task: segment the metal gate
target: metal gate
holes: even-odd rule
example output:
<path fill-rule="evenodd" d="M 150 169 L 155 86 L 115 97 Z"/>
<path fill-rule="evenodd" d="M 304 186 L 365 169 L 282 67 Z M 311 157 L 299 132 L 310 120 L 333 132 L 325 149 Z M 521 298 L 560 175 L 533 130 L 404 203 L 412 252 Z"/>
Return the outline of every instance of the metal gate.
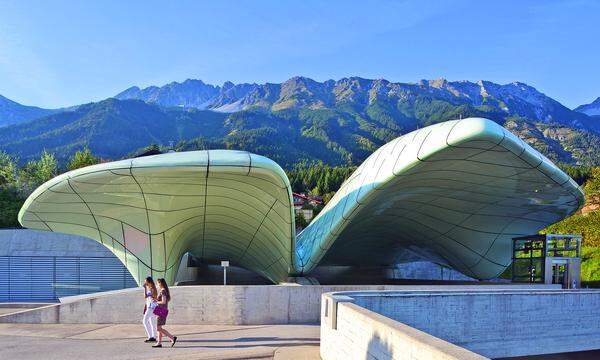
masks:
<path fill-rule="evenodd" d="M 127 270 L 117 258 L 95 257 L 40 257 L 18 256 L 0 256 L 0 297 L 0 301 L 55 301 L 60 297 L 126 288 L 137 287 L 136 283 Z"/>

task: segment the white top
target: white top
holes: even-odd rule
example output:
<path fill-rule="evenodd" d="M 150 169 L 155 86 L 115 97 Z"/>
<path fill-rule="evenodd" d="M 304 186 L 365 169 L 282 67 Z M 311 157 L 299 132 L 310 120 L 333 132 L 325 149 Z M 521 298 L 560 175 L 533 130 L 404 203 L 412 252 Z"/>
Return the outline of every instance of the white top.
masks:
<path fill-rule="evenodd" d="M 152 300 L 152 292 L 151 290 L 147 290 L 145 291 L 145 295 L 146 305 L 149 306 L 151 304 Z"/>

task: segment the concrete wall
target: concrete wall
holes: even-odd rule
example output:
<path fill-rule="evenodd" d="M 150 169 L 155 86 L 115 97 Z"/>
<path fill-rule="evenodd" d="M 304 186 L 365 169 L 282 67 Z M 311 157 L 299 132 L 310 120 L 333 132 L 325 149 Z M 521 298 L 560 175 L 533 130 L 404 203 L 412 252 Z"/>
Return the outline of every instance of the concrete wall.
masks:
<path fill-rule="evenodd" d="M 338 303 L 337 314 L 337 325 L 335 329 L 322 321 L 321 332 L 320 353 L 323 360 L 355 360 L 374 359 L 419 360 L 442 359 L 478 360 L 486 358 L 401 323 L 378 314 L 352 303 Z M 324 306 L 323 311 L 331 311 Z"/>
<path fill-rule="evenodd" d="M 338 284 L 350 285 L 370 283 L 396 285 L 402 284 L 416 280 L 430 280 L 442 282 L 455 281 L 476 283 L 478 281 L 468 277 L 455 270 L 441 266 L 432 262 L 422 261 L 416 261 L 416 262 L 396 264 L 392 266 L 377 266 L 373 267 L 363 266 L 359 267 L 349 266 L 342 266 L 324 265 L 318 266 L 310 272 L 309 276 L 316 279 L 319 283 L 324 285 L 331 284 L 340 285 Z"/>
<path fill-rule="evenodd" d="M 456 287 L 451 285 L 443 286 L 329 286 L 258 285 L 254 286 L 180 286 L 171 288 L 173 300 L 170 304 L 169 324 L 276 324 L 301 323 L 318 323 L 320 319 L 320 308 L 321 296 L 324 292 L 362 290 L 403 290 L 407 291 L 448 290 Z M 134 288 L 79 296 L 61 299 L 61 304 L 53 305 L 0 317 L 0 323 L 12 322 L 25 323 L 138 323 L 142 315 L 143 305 L 143 291 L 139 288 Z M 489 286 L 461 286 L 470 289 L 483 289 Z M 514 285 L 509 288 L 522 288 L 522 285 Z"/>
<path fill-rule="evenodd" d="M 418 292 L 386 292 L 338 293 L 347 301 L 351 301 L 357 306 L 372 311 L 385 317 L 490 358 L 545 354 L 600 349 L 600 291 L 582 290 L 496 290 L 472 291 L 461 287 L 460 291 Z M 348 314 L 343 303 L 336 314 L 332 313 L 331 327 L 345 322 L 344 316 Z M 355 328 L 360 327 L 362 323 L 356 323 Z"/>
<path fill-rule="evenodd" d="M 400 263 L 395 265 L 387 271 L 390 278 L 397 279 L 444 280 L 457 281 L 477 281 L 453 269 L 430 262 L 422 261 L 416 261 L 418 262 L 404 263 Z"/>

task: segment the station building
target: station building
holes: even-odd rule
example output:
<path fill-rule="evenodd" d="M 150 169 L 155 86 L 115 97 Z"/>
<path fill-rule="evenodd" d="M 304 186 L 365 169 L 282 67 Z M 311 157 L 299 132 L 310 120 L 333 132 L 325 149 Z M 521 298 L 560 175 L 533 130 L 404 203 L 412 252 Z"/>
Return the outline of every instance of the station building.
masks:
<path fill-rule="evenodd" d="M 48 232 L 77 235 L 94 240 L 114 255 L 138 285 L 146 276 L 163 277 L 174 284 L 184 256 L 206 266 L 216 266 L 224 260 L 269 282 L 319 281 L 315 276 L 327 269 L 388 269 L 402 263 L 424 262 L 452 270 L 468 279 L 493 280 L 512 264 L 514 238 L 531 235 L 577 211 L 584 204 L 584 195 L 575 182 L 544 156 L 495 122 L 477 117 L 435 124 L 399 137 L 378 149 L 349 177 L 323 209 L 303 231 L 296 235 L 294 219 L 294 197 L 287 177 L 281 167 L 268 158 L 243 151 L 215 150 L 160 154 L 100 164 L 65 173 L 47 182 L 34 191 L 20 211 L 19 220 L 23 227 Z M 106 271 L 103 264 L 95 270 L 98 278 Z M 133 283 L 124 275 L 124 287 Z M 60 274 L 63 268 L 60 264 L 55 270 Z"/>

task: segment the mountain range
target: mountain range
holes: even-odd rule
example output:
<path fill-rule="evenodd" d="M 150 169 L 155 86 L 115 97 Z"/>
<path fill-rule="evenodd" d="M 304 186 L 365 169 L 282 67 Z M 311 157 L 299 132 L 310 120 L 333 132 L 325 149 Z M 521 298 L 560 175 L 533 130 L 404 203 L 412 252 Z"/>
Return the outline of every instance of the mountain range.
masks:
<path fill-rule="evenodd" d="M 116 100 L 135 99 L 163 106 L 205 109 L 230 113 L 257 107 L 275 111 L 288 108 L 306 107 L 311 109 L 330 108 L 344 104 L 353 103 L 363 106 L 378 100 L 403 100 L 413 96 L 424 95 L 457 103 L 462 103 L 477 106 L 487 105 L 494 106 L 508 114 L 521 116 L 546 122 L 570 120 L 572 126 L 581 126 L 586 117 L 575 114 L 563 105 L 526 84 L 518 82 L 502 85 L 487 81 L 470 82 L 466 81 L 450 82 L 444 79 L 430 80 L 422 80 L 417 83 L 393 83 L 383 79 L 371 80 L 356 77 L 318 82 L 306 77 L 294 77 L 280 84 L 236 84 L 225 82 L 222 87 L 206 84 L 200 80 L 187 80 L 181 83 L 174 82 L 161 87 L 152 86 L 143 89 L 132 87 L 116 95 Z M 596 103 L 580 106 L 577 111 L 589 115 L 596 115 L 586 113 L 586 108 L 593 105 L 600 106 L 600 97 Z"/>
<path fill-rule="evenodd" d="M 53 109 L 45 109 L 33 106 L 25 106 L 0 95 L 0 127 L 24 122 L 45 116 L 60 111 Z"/>
<path fill-rule="evenodd" d="M 487 81 L 422 80 L 416 83 L 396 83 L 381 79 L 372 80 L 355 77 L 320 82 L 304 77 L 294 77 L 282 83 L 209 85 L 197 79 L 144 88 L 132 87 L 106 100 L 61 110 L 50 110 L 12 105 L 12 117 L 6 117 L 0 101 L 0 126 L 9 123 L 14 125 L 0 127 L 0 148 L 24 161 L 34 158 L 45 149 L 55 153 L 62 161 L 84 145 L 105 159 L 118 159 L 152 143 L 166 145 L 172 142 L 178 149 L 187 150 L 210 148 L 244 149 L 268 156 L 288 167 L 301 162 L 322 161 L 333 165 L 358 163 L 379 146 L 409 131 L 438 122 L 462 117 L 477 116 L 487 117 L 503 125 L 555 161 L 571 164 L 600 165 L 600 116 L 600 99 L 572 110 L 528 85 L 518 82 L 502 85 Z"/>

